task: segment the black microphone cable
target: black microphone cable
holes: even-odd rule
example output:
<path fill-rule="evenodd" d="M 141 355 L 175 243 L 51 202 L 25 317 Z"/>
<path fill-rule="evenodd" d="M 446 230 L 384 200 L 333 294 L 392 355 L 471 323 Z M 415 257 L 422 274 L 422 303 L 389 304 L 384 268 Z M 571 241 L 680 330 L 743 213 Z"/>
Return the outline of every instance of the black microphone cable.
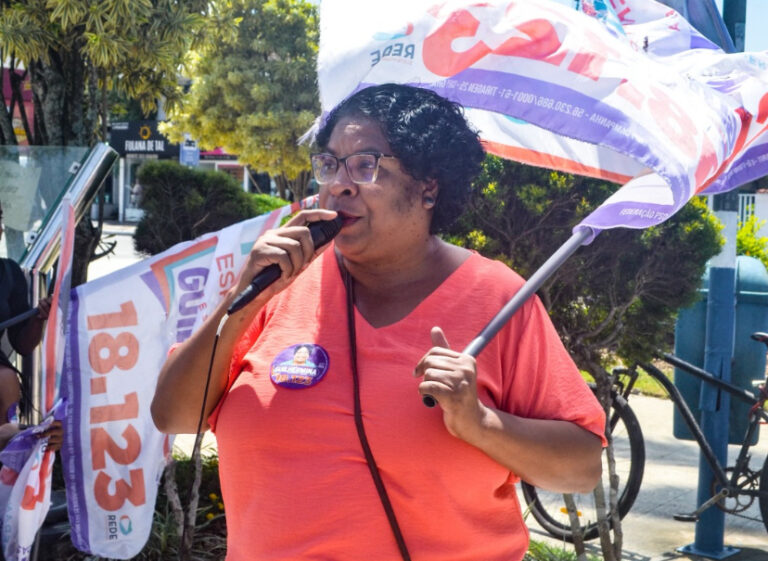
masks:
<path fill-rule="evenodd" d="M 279 279 L 282 273 L 280 267 L 275 263 L 265 268 L 255 276 L 248 287 L 240 293 L 230 306 L 225 314 L 219 322 L 212 347 L 211 355 L 197 429 L 195 444 L 193 448 L 193 455 L 201 439 L 200 435 L 204 418 L 208 392 L 210 385 L 215 354 L 221 332 L 226 321 L 231 315 L 244 307 L 266 288 Z M 334 219 L 325 221 L 317 221 L 307 224 L 315 250 L 331 241 L 340 231 L 342 224 L 342 217 L 337 215 Z"/>
<path fill-rule="evenodd" d="M 212 347 L 211 354 L 204 391 L 194 444 L 190 456 L 193 460 L 200 452 L 202 440 L 202 426 L 205 416 L 205 412 L 207 401 L 207 396 L 210 386 L 215 355 L 216 350 L 222 329 L 230 314 L 225 314 L 219 322 Z M 188 525 L 185 520 L 183 525 L 180 543 L 180 552 L 184 547 Z M 187 504 L 191 504 L 193 491 L 191 487 Z"/>

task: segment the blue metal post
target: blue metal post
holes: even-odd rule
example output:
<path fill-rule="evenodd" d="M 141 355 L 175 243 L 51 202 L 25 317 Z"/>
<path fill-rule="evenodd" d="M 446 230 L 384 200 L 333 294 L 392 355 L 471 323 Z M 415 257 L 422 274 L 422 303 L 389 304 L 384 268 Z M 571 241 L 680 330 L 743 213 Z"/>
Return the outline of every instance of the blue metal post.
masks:
<path fill-rule="evenodd" d="M 721 253 L 711 261 L 710 266 L 704 369 L 730 382 L 734 343 L 735 321 L 735 289 L 736 236 L 738 225 L 738 190 L 712 197 L 713 207 L 718 217 L 725 226 L 723 233 L 726 238 L 726 245 Z M 723 19 L 719 18 L 713 0 L 684 0 L 685 17 L 727 52 L 743 51 L 746 13 L 746 0 L 723 0 Z M 729 394 L 702 385 L 700 400 L 702 430 L 716 455 L 723 466 L 727 465 L 728 425 L 730 406 Z M 696 525 L 695 542 L 680 549 L 684 552 L 719 559 L 730 556 L 740 550 L 724 546 L 724 512 L 716 507 L 711 507 L 702 513 Z M 700 454 L 697 505 L 701 505 L 713 495 L 713 472 Z"/>
<path fill-rule="evenodd" d="M 736 295 L 735 290 L 736 235 L 738 216 L 738 192 L 714 196 L 714 209 L 719 219 L 723 222 L 726 244 L 720 254 L 710 261 L 704 369 L 729 382 L 731 378 L 731 367 L 734 345 Z M 721 464 L 727 466 L 728 428 L 730 405 L 729 395 L 703 383 L 700 396 L 701 424 L 703 433 Z M 714 505 L 703 512 L 696 524 L 695 542 L 680 549 L 686 553 L 718 559 L 722 559 L 738 552 L 735 548 L 724 546 L 724 512 Z M 712 484 L 714 475 L 704 457 L 700 453 L 697 505 L 701 505 L 713 496 L 714 490 Z"/>

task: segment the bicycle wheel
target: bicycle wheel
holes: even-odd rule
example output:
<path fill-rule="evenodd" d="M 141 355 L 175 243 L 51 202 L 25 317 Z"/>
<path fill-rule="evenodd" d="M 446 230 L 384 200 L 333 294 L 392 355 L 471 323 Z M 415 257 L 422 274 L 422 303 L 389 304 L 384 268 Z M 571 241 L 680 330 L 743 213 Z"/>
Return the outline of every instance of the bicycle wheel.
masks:
<path fill-rule="evenodd" d="M 620 483 L 618 505 L 619 517 L 623 518 L 630 509 L 636 498 L 642 481 L 645 459 L 644 439 L 638 420 L 624 398 L 614 393 L 611 415 L 613 428 L 612 433 L 616 470 Z M 539 489 L 523 481 L 521 485 L 525 500 L 533 516 L 543 529 L 556 538 L 572 542 L 573 538 L 572 530 L 562 494 Z M 598 537 L 597 515 L 593 493 L 573 495 L 578 510 L 585 541 Z M 603 452 L 603 474 L 608 474 L 607 455 Z M 609 486 L 606 477 L 604 483 L 606 500 L 609 495 Z"/>
<path fill-rule="evenodd" d="M 768 458 L 767 456 L 761 472 L 758 489 L 761 494 L 759 497 L 759 507 L 763 524 L 768 532 Z"/>

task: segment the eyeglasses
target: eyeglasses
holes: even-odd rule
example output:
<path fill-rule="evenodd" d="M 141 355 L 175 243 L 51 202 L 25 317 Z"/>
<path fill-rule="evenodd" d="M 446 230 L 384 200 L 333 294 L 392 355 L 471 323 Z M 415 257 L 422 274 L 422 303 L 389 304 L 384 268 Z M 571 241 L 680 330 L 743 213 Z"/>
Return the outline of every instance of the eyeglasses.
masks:
<path fill-rule="evenodd" d="M 378 153 L 355 153 L 341 159 L 326 153 L 311 154 L 311 163 L 314 176 L 318 184 L 326 184 L 332 182 L 336 177 L 340 163 L 344 164 L 349 177 L 355 184 L 368 184 L 376 181 L 381 158 L 396 158 L 395 156 Z"/>

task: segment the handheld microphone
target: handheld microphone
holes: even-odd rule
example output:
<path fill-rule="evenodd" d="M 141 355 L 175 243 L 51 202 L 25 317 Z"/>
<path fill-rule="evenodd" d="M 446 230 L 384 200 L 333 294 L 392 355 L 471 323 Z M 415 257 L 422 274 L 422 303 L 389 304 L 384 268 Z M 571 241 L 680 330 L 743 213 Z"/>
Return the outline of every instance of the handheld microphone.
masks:
<path fill-rule="evenodd" d="M 281 277 L 282 272 L 278 264 L 271 264 L 265 268 L 255 276 L 248 287 L 239 294 L 227 311 L 227 315 L 231 315 L 244 307 L 253 300 L 256 296 Z M 314 247 L 316 249 L 327 243 L 339 233 L 342 225 L 342 218 L 338 215 L 334 219 L 326 221 L 320 221 L 312 222 L 307 225 L 310 231 Z"/>
<path fill-rule="evenodd" d="M 432 396 L 428 394 L 424 394 L 422 397 L 422 401 L 424 405 L 430 408 L 434 408 L 437 404 L 437 400 Z"/>

